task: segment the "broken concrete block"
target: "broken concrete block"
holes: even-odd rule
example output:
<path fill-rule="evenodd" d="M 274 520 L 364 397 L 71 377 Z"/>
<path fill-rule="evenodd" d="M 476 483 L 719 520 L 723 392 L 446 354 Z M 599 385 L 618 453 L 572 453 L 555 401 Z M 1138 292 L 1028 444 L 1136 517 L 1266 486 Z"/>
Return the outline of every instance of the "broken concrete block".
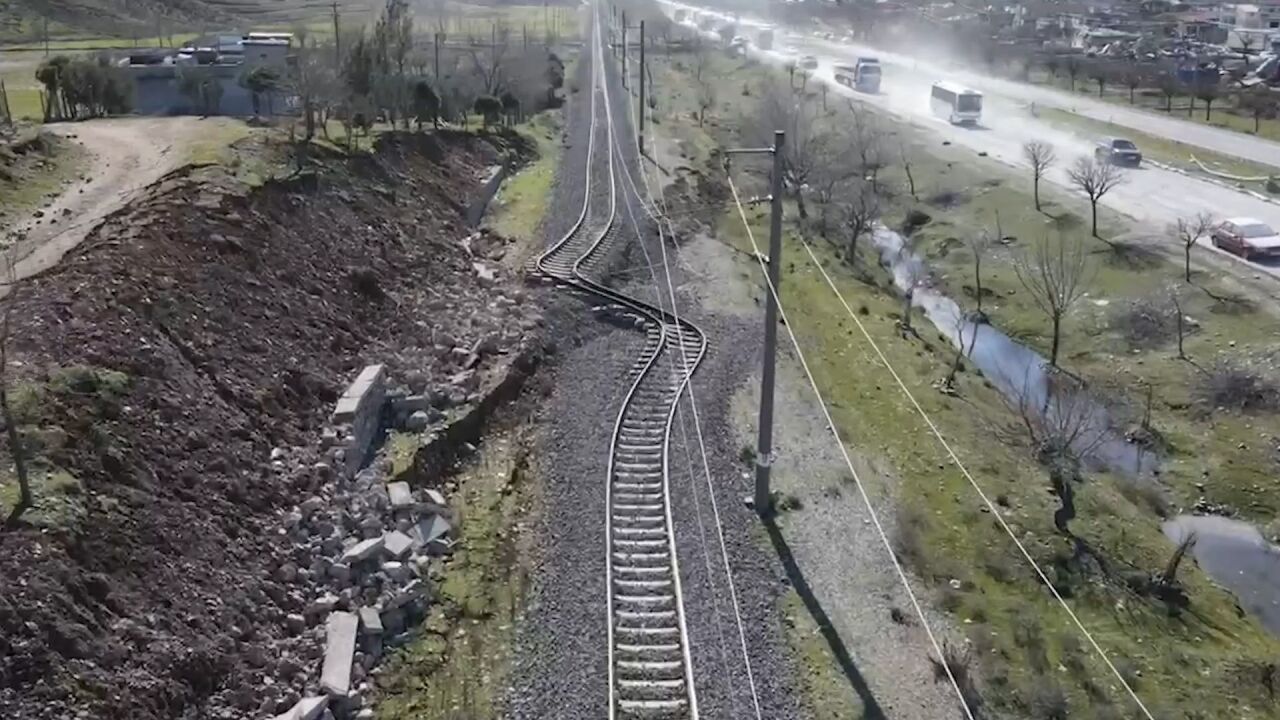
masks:
<path fill-rule="evenodd" d="M 415 544 L 413 538 L 406 534 L 397 530 L 383 535 L 383 546 L 388 555 L 398 560 L 403 558 L 411 552 Z"/>
<path fill-rule="evenodd" d="M 386 485 L 386 489 L 392 508 L 400 508 L 412 506 L 414 502 L 412 492 L 407 482 L 393 482 Z"/>
<path fill-rule="evenodd" d="M 436 540 L 448 536 L 452 529 L 451 524 L 440 515 L 432 515 L 421 520 L 414 529 L 419 544 L 424 546 Z"/>
<path fill-rule="evenodd" d="M 382 563 L 381 570 L 386 577 L 392 581 L 397 583 L 407 581 L 412 573 L 409 567 L 404 563 L 393 561 Z"/>
<path fill-rule="evenodd" d="M 276 716 L 275 720 L 317 720 L 326 710 L 329 698 L 325 696 L 303 698 L 286 712 Z"/>
<path fill-rule="evenodd" d="M 383 626 L 380 614 L 376 608 L 366 606 L 361 608 L 359 612 L 360 628 L 362 633 L 366 634 L 379 635 L 383 634 Z"/>
<path fill-rule="evenodd" d="M 427 499 L 430 504 L 438 505 L 442 508 L 446 506 L 446 502 L 442 494 L 438 490 L 427 488 L 425 492 Z"/>
<path fill-rule="evenodd" d="M 321 679 L 321 686 L 331 697 L 344 697 L 350 692 L 351 671 L 355 650 L 358 622 L 357 614 L 348 612 L 333 612 L 328 617 L 326 623 L 326 644 Z"/>
<path fill-rule="evenodd" d="M 398 592 L 393 595 L 387 603 L 387 608 L 399 608 L 419 598 L 424 597 L 427 593 L 427 586 L 421 579 L 414 579 Z"/>
<path fill-rule="evenodd" d="M 353 563 L 363 561 L 375 556 L 383 549 L 383 537 L 377 537 L 364 540 L 354 545 L 345 551 L 341 557 L 343 562 Z"/>

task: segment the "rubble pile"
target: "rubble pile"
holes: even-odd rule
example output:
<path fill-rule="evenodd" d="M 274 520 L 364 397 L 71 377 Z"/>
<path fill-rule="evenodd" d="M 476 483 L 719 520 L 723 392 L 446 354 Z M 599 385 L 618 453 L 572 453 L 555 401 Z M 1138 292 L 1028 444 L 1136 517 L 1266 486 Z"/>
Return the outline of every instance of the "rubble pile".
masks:
<path fill-rule="evenodd" d="M 282 529 L 292 544 L 292 552 L 278 567 L 274 576 L 284 597 L 280 605 L 298 608 L 281 620 L 289 635 L 277 643 L 276 680 L 263 685 L 257 709 L 265 718 L 283 710 L 279 720 L 323 716 L 327 712 L 336 718 L 373 717 L 366 705 L 368 673 L 380 659 L 384 648 L 395 643 L 424 618 L 432 600 L 432 587 L 443 571 L 441 558 L 453 550 L 454 519 L 441 493 L 431 488 L 416 494 L 405 482 L 386 482 L 382 470 L 376 466 L 363 469 L 349 479 L 333 472 L 331 485 L 283 514 Z M 341 462 L 343 448 L 333 447 L 331 457 Z M 301 697 L 297 686 L 302 685 L 307 692 Z"/>

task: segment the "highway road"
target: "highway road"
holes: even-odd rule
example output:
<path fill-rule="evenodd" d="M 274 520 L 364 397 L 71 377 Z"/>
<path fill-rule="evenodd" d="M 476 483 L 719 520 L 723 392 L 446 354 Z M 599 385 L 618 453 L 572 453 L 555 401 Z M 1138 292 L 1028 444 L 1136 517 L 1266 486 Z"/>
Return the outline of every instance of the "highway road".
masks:
<path fill-rule="evenodd" d="M 1030 172 L 1021 147 L 1029 140 L 1049 141 L 1055 148 L 1059 161 L 1044 180 L 1078 194 L 1067 178 L 1067 170 L 1077 157 L 1092 153 L 1092 142 L 1032 116 L 1028 109 L 1029 96 L 1025 91 L 1042 89 L 1002 80 L 977 81 L 975 74 L 953 69 L 946 70 L 903 56 L 845 43 L 779 30 L 773 51 L 754 50 L 757 56 L 780 64 L 792 60 L 795 53 L 812 55 L 820 61 L 812 76 L 831 85 L 832 91 L 881 108 L 960 147 L 966 147 L 1022 171 Z M 1205 211 L 1216 218 L 1254 217 L 1280 229 L 1280 205 L 1235 188 L 1148 165 L 1127 172 L 1125 182 L 1103 197 L 1101 204 L 1136 220 L 1143 234 L 1158 235 L 1178 218 Z M 983 122 L 977 127 L 954 126 L 933 114 L 928 93 L 933 82 L 944 79 L 954 80 L 984 92 Z M 859 55 L 875 55 L 885 67 L 881 93 L 873 95 L 858 93 L 834 82 L 833 64 L 849 63 Z M 1175 127 L 1166 128 L 1175 139 L 1186 142 L 1193 132 L 1217 130 L 1167 118 L 1160 118 Z M 1280 167 L 1280 145 L 1237 135 L 1241 142 L 1274 149 Z M 1280 277 L 1280 264 L 1265 266 L 1249 262 L 1249 267 Z M 1260 149 L 1249 157 L 1260 160 L 1264 151 Z M 1153 126 L 1143 125 L 1144 132 L 1159 132 Z M 671 7 L 693 7 L 672 2 Z M 753 24 L 744 17 L 740 24 Z M 1045 88 L 1046 97 L 1055 94 Z"/>

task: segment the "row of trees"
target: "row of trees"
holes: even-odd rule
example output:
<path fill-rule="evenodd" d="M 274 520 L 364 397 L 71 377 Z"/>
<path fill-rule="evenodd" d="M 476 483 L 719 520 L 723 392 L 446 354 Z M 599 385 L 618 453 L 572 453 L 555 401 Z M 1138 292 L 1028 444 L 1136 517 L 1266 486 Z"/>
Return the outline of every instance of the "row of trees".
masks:
<path fill-rule="evenodd" d="M 84 119 L 128 112 L 132 107 L 132 88 L 129 79 L 104 56 L 89 58 L 56 56 L 41 62 L 36 71 L 36 78 L 44 87 L 44 118 L 46 122 Z"/>

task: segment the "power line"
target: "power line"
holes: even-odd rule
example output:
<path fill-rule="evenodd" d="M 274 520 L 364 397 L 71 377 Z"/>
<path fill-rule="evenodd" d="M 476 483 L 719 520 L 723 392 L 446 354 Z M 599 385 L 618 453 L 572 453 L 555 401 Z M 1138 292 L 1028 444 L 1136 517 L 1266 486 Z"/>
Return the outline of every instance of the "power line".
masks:
<path fill-rule="evenodd" d="M 1154 720 L 1153 716 L 1098 643 L 1067 604 L 1054 585 L 1008 525 L 1000 511 L 961 461 L 952 447 L 908 388 L 866 328 L 862 321 L 852 309 L 817 258 L 808 242 L 802 237 L 802 243 L 812 261 L 882 363 L 936 438 L 942 445 L 953 462 L 978 494 L 1000 526 L 1013 541 L 1018 549 L 1091 645 L 1148 719 Z"/>
<path fill-rule="evenodd" d="M 731 175 L 726 172 L 727 180 L 741 219 L 754 249 L 769 291 L 774 297 L 782 322 L 810 385 L 818 399 L 827 423 L 873 523 L 895 570 L 938 658 L 939 666 L 943 669 L 953 688 L 968 720 L 975 720 L 975 716 L 947 660 L 943 649 L 925 617 L 924 612 L 894 551 L 877 513 L 853 464 L 843 441 L 801 349 L 774 285 L 769 279 L 767 270 L 753 231 L 747 218 Z"/>

